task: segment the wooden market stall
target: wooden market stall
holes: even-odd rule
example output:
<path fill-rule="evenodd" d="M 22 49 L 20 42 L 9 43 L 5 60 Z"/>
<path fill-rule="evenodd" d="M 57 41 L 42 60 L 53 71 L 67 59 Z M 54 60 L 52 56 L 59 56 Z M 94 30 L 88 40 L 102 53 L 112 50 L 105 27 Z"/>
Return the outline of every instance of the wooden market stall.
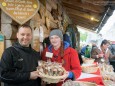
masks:
<path fill-rule="evenodd" d="M 64 31 L 62 32 L 65 33 L 66 33 L 68 26 L 70 25 L 69 29 L 70 28 L 74 30 L 71 32 L 75 32 L 75 39 L 76 41 L 74 47 L 77 50 L 79 50 L 80 40 L 80 34 L 77 29 L 76 25 L 77 25 L 77 23 L 81 25 L 82 23 L 80 22 L 75 22 L 77 21 L 73 15 L 74 15 L 74 13 L 70 14 L 71 10 L 69 7 L 69 10 L 67 4 L 70 4 L 65 2 L 67 1 L 65 0 L 62 1 L 64 5 L 66 5 L 68 12 L 63 8 L 62 3 L 58 0 L 38 0 L 23 0 L 19 2 L 16 0 L 5 0 L 7 1 L 1 0 L 2 3 L 0 4 L 1 8 L 0 13 L 1 17 L 0 26 L 1 26 L 0 31 L 1 31 L 3 35 L 1 36 L 0 34 L 0 48 L 2 48 L 2 51 L 0 52 L 0 56 L 4 50 L 4 47 L 7 48 L 11 46 L 13 42 L 14 42 L 17 40 L 16 35 L 16 33 L 18 30 L 19 25 L 25 24 L 25 23 L 31 26 L 33 31 L 33 38 L 32 45 L 35 50 L 39 52 L 40 50 L 40 53 L 43 49 L 43 45 L 42 44 L 44 39 L 49 36 L 49 34 L 52 28 L 59 28 Z M 94 23 L 93 23 L 90 21 L 88 21 L 88 24 L 87 26 L 87 22 L 86 18 L 84 21 L 81 19 L 83 22 L 83 25 L 88 27 L 92 28 L 94 26 L 98 23 L 96 19 L 95 19 Z M 68 13 L 69 13 L 76 24 L 73 24 L 73 23 L 69 16 L 68 17 Z M 81 11 L 80 13 L 83 17 L 88 18 L 85 14 L 83 15 Z M 102 80 L 102 78 L 96 77 L 97 81 Z M 78 14 L 77 17 L 80 21 L 80 19 L 82 17 L 78 18 L 79 16 Z M 102 82 L 96 82 L 99 83 L 97 84 L 101 83 L 101 85 L 103 85 Z M 94 25 L 89 26 L 89 24 L 93 24 Z M 75 12 L 77 14 L 73 9 L 72 12 Z M 91 81 L 92 77 L 91 79 L 90 78 L 89 81 Z M 100 74 L 96 74 L 96 75 L 100 75 L 101 76 Z M 89 80 L 87 79 L 86 81 L 88 81 Z M 99 9 L 100 8 L 96 9 L 99 10 Z M 80 77 L 79 80 L 80 82 Z M 85 21 L 85 25 L 84 23 Z M 16 2 L 13 2 L 14 1 Z M 96 21 L 96 24 L 95 23 Z"/>
<path fill-rule="evenodd" d="M 33 30 L 37 35 L 35 34 L 32 35 L 36 38 L 33 38 L 33 47 L 34 45 L 34 39 L 40 40 L 40 42 L 38 43 L 37 44 L 38 47 L 36 48 L 40 48 L 40 44 L 39 44 L 41 41 L 42 43 L 44 38 L 48 37 L 50 30 L 50 29 L 55 28 L 59 28 L 63 30 L 65 33 L 66 28 L 68 25 L 68 24 L 72 23 L 67 14 L 65 10 L 66 9 L 63 9 L 61 2 L 54 0 L 47 0 L 49 1 L 42 0 L 38 1 L 38 0 L 33 1 L 31 0 L 27 0 L 29 1 L 24 0 L 20 2 L 16 1 L 15 2 L 11 1 L 6 1 L 2 0 L 0 13 L 1 17 L 1 31 L 5 36 L 5 48 L 9 47 L 17 40 L 16 37 L 16 33 L 18 29 L 19 25 L 27 23 L 25 24 L 27 24 L 31 26 Z M 80 35 L 77 35 L 77 39 L 78 39 Z M 17 4 L 20 7 L 19 9 L 17 6 Z M 42 34 L 40 34 L 40 31 L 42 31 Z M 36 32 L 36 29 L 38 29 L 38 31 Z M 79 44 L 79 40 L 78 40 L 78 44 Z M 39 51 L 39 49 L 36 50 Z"/>

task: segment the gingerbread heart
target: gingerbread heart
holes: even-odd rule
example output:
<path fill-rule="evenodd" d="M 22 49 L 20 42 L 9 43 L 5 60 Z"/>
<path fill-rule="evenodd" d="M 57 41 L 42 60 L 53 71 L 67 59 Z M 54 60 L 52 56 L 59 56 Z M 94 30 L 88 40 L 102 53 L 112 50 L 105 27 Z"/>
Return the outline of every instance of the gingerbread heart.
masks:
<path fill-rule="evenodd" d="M 39 1 L 37 0 L 1 0 L 0 6 L 3 11 L 14 20 L 18 23 L 21 24 L 23 24 L 29 20 L 38 12 L 40 5 Z"/>

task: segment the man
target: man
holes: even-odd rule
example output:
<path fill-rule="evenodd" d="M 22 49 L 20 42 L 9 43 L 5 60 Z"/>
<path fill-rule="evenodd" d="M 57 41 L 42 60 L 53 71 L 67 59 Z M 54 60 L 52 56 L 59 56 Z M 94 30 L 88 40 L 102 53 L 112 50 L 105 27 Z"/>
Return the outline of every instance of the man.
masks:
<path fill-rule="evenodd" d="M 1 70 L 0 72 L 1 76 L 0 75 L 1 81 L 5 82 L 4 83 L 4 86 L 40 86 L 41 80 L 38 78 L 39 74 L 38 76 L 38 71 L 36 71 L 36 67 L 38 66 L 38 61 L 40 58 L 39 53 L 35 51 L 32 49 L 30 44 L 32 39 L 32 30 L 30 26 L 26 25 L 23 25 L 19 27 L 17 34 L 18 42 L 14 43 L 13 46 L 10 47 L 5 50 L 3 54 L 0 62 L 0 66 Z"/>
<path fill-rule="evenodd" d="M 114 44 L 111 43 L 109 47 L 109 48 L 111 52 L 114 57 L 114 58 L 110 59 L 110 63 L 113 67 L 114 69 L 114 73 L 115 71 L 115 44 L 113 43 Z"/>
<path fill-rule="evenodd" d="M 97 47 L 93 48 L 91 53 L 91 57 L 95 59 L 95 61 L 101 63 L 99 62 L 104 62 L 108 64 L 109 64 L 109 59 L 113 58 L 113 57 L 109 49 L 108 48 L 110 44 L 107 40 L 103 40 L 99 48 Z"/>
<path fill-rule="evenodd" d="M 112 55 L 115 55 L 115 44 L 111 44 L 109 47 L 110 51 L 111 51 Z"/>

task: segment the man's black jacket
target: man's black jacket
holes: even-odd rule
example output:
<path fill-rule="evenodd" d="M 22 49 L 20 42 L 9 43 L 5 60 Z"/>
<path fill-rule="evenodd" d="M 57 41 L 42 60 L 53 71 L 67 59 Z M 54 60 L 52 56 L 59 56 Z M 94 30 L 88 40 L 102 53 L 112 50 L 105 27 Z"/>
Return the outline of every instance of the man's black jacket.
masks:
<path fill-rule="evenodd" d="M 18 42 L 13 45 L 13 46 L 6 49 L 3 54 L 0 62 L 0 72 L 1 76 L 0 74 L 1 81 L 3 81 L 5 85 L 6 86 L 40 86 L 40 79 L 34 80 L 29 80 L 30 74 L 31 71 L 35 71 L 37 66 L 38 66 L 38 60 L 40 60 L 40 54 L 34 50 L 30 47 L 22 47 Z"/>

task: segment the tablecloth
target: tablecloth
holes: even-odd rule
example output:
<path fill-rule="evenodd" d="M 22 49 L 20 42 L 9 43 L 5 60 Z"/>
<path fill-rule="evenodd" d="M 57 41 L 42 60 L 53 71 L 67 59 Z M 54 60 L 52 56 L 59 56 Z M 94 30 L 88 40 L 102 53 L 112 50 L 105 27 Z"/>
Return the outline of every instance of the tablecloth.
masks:
<path fill-rule="evenodd" d="M 103 80 L 101 74 L 100 75 L 100 70 L 98 68 L 97 72 L 91 74 L 85 73 L 81 73 L 81 76 L 76 80 L 79 81 L 86 81 L 95 83 L 99 86 L 104 86 Z"/>

